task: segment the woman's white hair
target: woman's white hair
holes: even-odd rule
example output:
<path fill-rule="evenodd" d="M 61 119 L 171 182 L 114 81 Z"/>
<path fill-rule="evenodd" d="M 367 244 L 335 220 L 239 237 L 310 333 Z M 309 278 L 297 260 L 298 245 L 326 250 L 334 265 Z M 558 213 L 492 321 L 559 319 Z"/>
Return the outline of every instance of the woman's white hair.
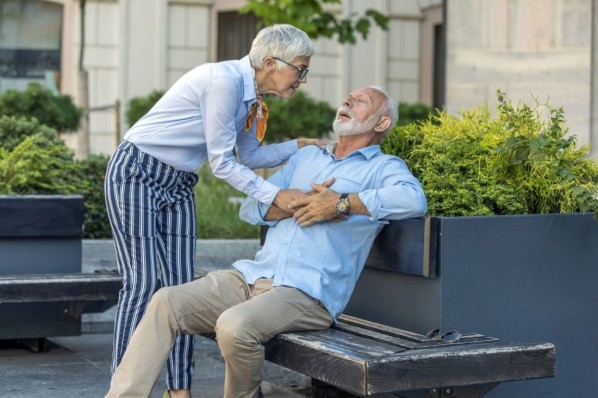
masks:
<path fill-rule="evenodd" d="M 387 92 L 383 87 L 376 85 L 368 86 L 380 92 L 385 96 L 386 100 L 384 105 L 376 113 L 378 117 L 382 116 L 386 116 L 390 118 L 391 122 L 389 128 L 383 132 L 383 137 L 386 136 L 395 125 L 398 121 L 398 105 L 395 99 L 387 93 Z"/>
<path fill-rule="evenodd" d="M 298 57 L 311 57 L 314 53 L 313 43 L 307 34 L 303 31 L 289 24 L 276 24 L 261 29 L 253 41 L 249 54 L 250 64 L 255 68 L 260 70 L 263 66 L 263 59 L 269 56 L 282 59 L 283 61 L 290 62 Z"/>

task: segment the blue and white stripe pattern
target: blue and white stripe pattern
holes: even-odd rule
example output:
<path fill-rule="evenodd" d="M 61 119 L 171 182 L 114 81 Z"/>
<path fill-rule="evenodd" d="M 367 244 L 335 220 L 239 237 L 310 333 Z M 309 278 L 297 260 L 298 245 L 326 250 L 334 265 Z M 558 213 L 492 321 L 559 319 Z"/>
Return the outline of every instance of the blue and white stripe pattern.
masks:
<path fill-rule="evenodd" d="M 147 304 L 157 288 L 185 283 L 193 280 L 196 238 L 195 227 L 194 187 L 198 179 L 196 174 L 176 169 L 140 151 L 131 143 L 123 141 L 109 162 L 105 183 L 106 204 L 116 246 L 118 270 L 123 279 L 123 286 L 120 292 L 115 325 L 112 372 L 118 366 L 134 330 L 144 314 Z M 167 389 L 190 389 L 193 366 L 193 336 L 182 335 L 177 338 L 168 360 Z"/>

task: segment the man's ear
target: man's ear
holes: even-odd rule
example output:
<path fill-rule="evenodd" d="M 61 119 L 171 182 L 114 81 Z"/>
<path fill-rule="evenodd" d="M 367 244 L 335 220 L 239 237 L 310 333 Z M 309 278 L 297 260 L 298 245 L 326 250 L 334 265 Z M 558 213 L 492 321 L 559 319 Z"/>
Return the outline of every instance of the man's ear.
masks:
<path fill-rule="evenodd" d="M 390 117 L 384 116 L 382 116 L 375 127 L 374 126 L 374 131 L 379 132 L 386 131 L 390 126 L 391 121 Z"/>

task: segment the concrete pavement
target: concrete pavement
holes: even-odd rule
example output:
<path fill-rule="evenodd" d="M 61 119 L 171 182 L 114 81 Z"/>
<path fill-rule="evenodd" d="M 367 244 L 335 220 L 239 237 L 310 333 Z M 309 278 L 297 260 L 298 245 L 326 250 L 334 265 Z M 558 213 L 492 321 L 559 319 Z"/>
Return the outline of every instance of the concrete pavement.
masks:
<path fill-rule="evenodd" d="M 14 398 L 78 398 L 82 397 L 99 398 L 104 396 L 109 386 L 109 373 L 111 358 L 112 335 L 107 333 L 95 334 L 86 333 L 80 336 L 50 338 L 47 352 L 35 353 L 16 341 L 0 341 L 0 389 L 2 396 Z M 224 365 L 215 342 L 205 338 L 196 337 L 195 370 L 193 377 L 193 397 L 202 397 L 211 398 L 222 397 L 223 385 Z M 263 390 L 266 397 L 277 398 L 310 397 L 310 379 L 273 364 L 265 363 Z M 164 391 L 164 374 L 155 385 L 151 395 L 152 398 L 161 398 Z"/>
<path fill-rule="evenodd" d="M 48 338 L 48 351 L 39 353 L 33 352 L 16 340 L 0 340 L 0 391 L 3 396 L 14 398 L 73 398 L 77 397 L 102 398 L 108 390 L 112 347 L 112 330 L 114 315 L 114 307 L 103 313 L 97 314 L 83 314 L 82 323 L 83 335 L 77 336 Z M 196 337 L 195 364 L 192 393 L 194 398 L 210 398 L 223 397 L 224 365 L 216 343 L 206 338 Z M 200 272 L 229 267 L 232 262 L 240 258 L 252 258 L 259 247 L 258 240 L 233 240 L 229 241 L 198 241 L 196 270 Z M 304 376 L 267 362 L 263 371 L 264 382 L 262 386 L 265 396 L 269 398 L 311 397 L 310 379 Z M 115 256 L 112 241 L 106 240 L 83 241 L 83 251 L 82 272 L 115 269 Z M 161 398 L 164 391 L 164 377 L 161 377 L 154 387 L 151 398 Z"/>

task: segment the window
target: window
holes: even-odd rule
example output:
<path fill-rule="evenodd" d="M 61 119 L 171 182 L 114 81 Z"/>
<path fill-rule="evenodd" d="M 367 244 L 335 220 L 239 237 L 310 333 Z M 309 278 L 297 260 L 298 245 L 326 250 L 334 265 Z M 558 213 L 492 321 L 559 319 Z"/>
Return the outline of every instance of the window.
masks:
<path fill-rule="evenodd" d="M 0 0 L 0 77 L 1 89 L 9 88 L 11 81 L 18 79 L 28 81 L 44 79 L 60 70 L 61 62 L 60 56 L 62 29 L 62 5 L 39 0 Z"/>

